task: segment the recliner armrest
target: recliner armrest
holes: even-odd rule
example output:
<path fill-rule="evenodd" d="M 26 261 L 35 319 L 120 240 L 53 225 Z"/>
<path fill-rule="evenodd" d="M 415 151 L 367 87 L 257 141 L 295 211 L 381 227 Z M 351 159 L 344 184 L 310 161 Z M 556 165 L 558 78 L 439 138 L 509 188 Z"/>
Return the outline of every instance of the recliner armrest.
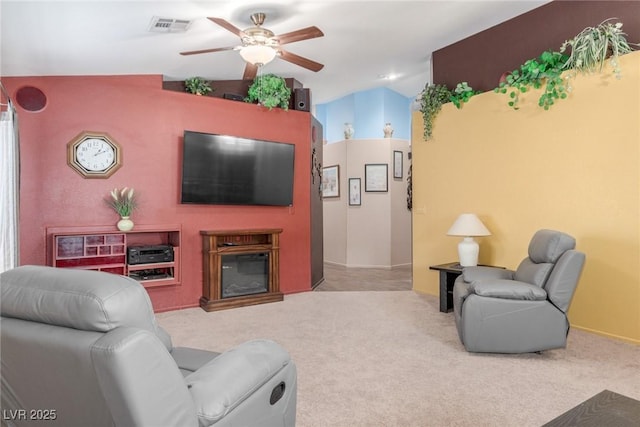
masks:
<path fill-rule="evenodd" d="M 240 404 L 292 362 L 288 353 L 278 344 L 269 340 L 253 340 L 242 344 L 221 354 L 191 374 L 186 376 L 185 380 L 195 403 L 200 425 L 207 426 L 216 423 Z"/>
<path fill-rule="evenodd" d="M 182 373 L 185 377 L 196 371 L 208 363 L 216 357 L 220 355 L 220 353 L 206 350 L 184 347 L 174 347 L 171 352 L 171 355 Z"/>
<path fill-rule="evenodd" d="M 486 281 L 476 281 L 473 285 L 473 291 L 477 296 L 519 300 L 531 300 L 535 301 L 547 299 L 547 294 L 545 290 L 537 286 L 523 282 L 511 280 L 490 280 Z"/>
<path fill-rule="evenodd" d="M 472 267 L 464 267 L 462 275 L 465 282 L 470 283 L 475 281 L 491 279 L 513 279 L 514 271 L 506 269 L 494 267 L 480 266 L 476 266 Z"/>

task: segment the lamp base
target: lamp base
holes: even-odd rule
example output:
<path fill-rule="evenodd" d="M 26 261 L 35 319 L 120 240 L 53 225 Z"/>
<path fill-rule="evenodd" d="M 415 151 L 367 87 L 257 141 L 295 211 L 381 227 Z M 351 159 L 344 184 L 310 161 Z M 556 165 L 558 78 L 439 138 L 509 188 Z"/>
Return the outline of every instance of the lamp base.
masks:
<path fill-rule="evenodd" d="M 463 267 L 477 266 L 478 261 L 479 247 L 478 243 L 471 237 L 464 237 L 462 241 L 458 245 L 458 252 L 460 265 Z"/>

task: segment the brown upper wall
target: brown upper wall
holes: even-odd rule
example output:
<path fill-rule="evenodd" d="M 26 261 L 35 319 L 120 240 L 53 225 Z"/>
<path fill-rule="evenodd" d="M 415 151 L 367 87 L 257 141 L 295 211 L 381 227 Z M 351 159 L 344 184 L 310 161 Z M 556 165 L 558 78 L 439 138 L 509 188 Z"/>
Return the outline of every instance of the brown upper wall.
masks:
<path fill-rule="evenodd" d="M 627 41 L 635 43 L 640 42 L 640 1 L 576 1 L 556 0 L 510 20 L 434 52 L 432 60 L 433 64 L 433 82 L 453 88 L 460 82 L 466 81 L 474 90 L 487 91 L 498 87 L 500 76 L 517 68 L 528 59 L 535 58 L 546 50 L 558 51 L 564 41 L 571 38 L 587 27 L 597 25 L 609 18 L 616 18 L 623 23 L 623 29 L 627 34 Z"/>

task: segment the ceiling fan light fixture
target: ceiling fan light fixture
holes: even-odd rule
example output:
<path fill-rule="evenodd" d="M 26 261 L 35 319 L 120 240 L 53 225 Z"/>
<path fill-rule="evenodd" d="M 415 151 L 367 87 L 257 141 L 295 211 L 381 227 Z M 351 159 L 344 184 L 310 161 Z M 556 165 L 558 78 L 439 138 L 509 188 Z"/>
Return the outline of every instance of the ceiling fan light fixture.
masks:
<path fill-rule="evenodd" d="M 275 58 L 277 51 L 271 47 L 263 45 L 248 45 L 241 48 L 239 53 L 244 60 L 249 63 L 259 66 L 267 64 Z"/>
<path fill-rule="evenodd" d="M 240 45 L 217 48 L 180 52 L 181 55 L 190 55 L 232 50 L 237 51 L 246 63 L 243 80 L 249 80 L 255 78 L 261 66 L 269 63 L 278 55 L 282 60 L 314 72 L 320 71 L 324 65 L 299 55 L 284 50 L 279 46 L 324 36 L 323 32 L 318 28 L 314 26 L 303 28 L 276 36 L 272 31 L 262 27 L 266 15 L 262 13 L 257 13 L 250 16 L 255 26 L 242 30 L 224 19 L 215 17 L 208 17 L 207 19 L 239 37 L 241 41 Z"/>

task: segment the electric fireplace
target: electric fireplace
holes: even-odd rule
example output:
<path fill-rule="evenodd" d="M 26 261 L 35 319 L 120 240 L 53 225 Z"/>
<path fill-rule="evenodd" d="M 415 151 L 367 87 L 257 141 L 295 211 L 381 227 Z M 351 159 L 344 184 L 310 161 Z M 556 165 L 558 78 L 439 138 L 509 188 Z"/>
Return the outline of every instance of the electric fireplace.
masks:
<path fill-rule="evenodd" d="M 249 254 L 238 254 L 222 255 L 221 264 L 221 298 L 227 298 L 264 293 L 268 292 L 269 268 L 269 252 Z"/>
<path fill-rule="evenodd" d="M 203 295 L 200 299 L 200 306 L 206 311 L 212 311 L 243 306 L 284 300 L 279 288 L 279 235 L 283 229 L 262 229 L 260 230 L 201 230 L 203 249 Z"/>

